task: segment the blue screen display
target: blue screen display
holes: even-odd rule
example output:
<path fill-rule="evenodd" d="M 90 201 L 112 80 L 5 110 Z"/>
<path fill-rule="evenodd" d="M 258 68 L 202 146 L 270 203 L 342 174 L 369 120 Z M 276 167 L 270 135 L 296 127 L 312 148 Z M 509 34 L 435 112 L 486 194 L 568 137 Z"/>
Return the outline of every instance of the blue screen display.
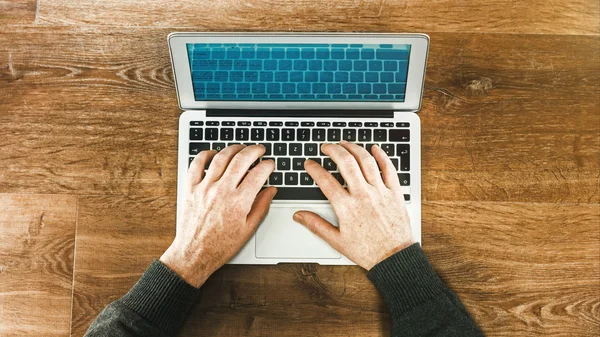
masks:
<path fill-rule="evenodd" d="M 405 97 L 410 45 L 406 44 L 212 44 L 187 44 L 194 93 L 196 101 L 220 101 L 224 100 L 257 101 L 384 101 L 404 102 Z"/>

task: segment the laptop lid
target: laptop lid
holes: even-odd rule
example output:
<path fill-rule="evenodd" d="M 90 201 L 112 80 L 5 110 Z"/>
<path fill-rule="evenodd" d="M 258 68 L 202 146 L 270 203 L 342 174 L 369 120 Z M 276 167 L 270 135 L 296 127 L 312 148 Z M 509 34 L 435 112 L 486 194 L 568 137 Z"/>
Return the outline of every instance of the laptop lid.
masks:
<path fill-rule="evenodd" d="M 168 38 L 179 104 L 182 110 L 207 109 L 352 109 L 361 110 L 370 109 L 418 111 L 421 105 L 429 37 L 423 34 L 304 33 L 171 33 Z"/>

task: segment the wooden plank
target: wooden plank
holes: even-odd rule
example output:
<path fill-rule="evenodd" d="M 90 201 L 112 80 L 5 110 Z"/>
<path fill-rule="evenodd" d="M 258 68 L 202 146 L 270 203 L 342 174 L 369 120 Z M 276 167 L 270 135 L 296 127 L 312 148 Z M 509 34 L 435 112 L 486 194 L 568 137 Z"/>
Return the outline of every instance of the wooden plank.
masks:
<path fill-rule="evenodd" d="M 600 235 L 599 230 L 600 212 L 597 205 L 570 205 L 481 202 L 426 202 L 423 208 L 423 240 L 426 253 L 441 276 L 458 294 L 487 336 L 590 336 L 600 324 L 597 308 L 600 304 L 599 273 Z M 276 332 L 278 336 L 297 336 L 298 331 L 318 332 L 320 336 L 387 336 L 389 329 L 389 319 L 381 299 L 360 268 L 291 264 L 275 266 L 226 266 L 211 277 L 186 323 L 182 336 L 259 336 Z M 170 197 L 149 198 L 110 196 L 90 196 L 80 198 L 74 294 L 73 336 L 81 336 L 104 306 L 123 295 L 136 281 L 151 261 L 162 253 L 174 236 L 175 200 Z"/>
<path fill-rule="evenodd" d="M 13 24 L 30 24 L 34 23 L 36 16 L 37 4 L 37 0 L 0 0 L 0 25 Z"/>
<path fill-rule="evenodd" d="M 598 51 L 598 37 L 488 34 L 431 34 L 431 45 L 423 107 L 419 115 L 422 120 L 423 200 L 465 200 L 599 203 L 600 199 L 598 180 L 600 149 L 600 115 L 598 111 Z M 0 52 L 0 91 L 6 94 L 0 104 L 2 128 L 0 132 L 0 192 L 63 193 L 161 196 L 176 194 L 177 119 L 180 112 L 177 106 L 166 42 L 167 29 L 80 27 L 16 27 L 0 34 L 0 45 L 10 46 Z"/>
<path fill-rule="evenodd" d="M 322 0 L 265 0 L 210 2 L 195 0 L 179 1 L 176 6 L 169 2 L 154 1 L 150 2 L 131 0 L 127 1 L 57 0 L 50 1 L 42 0 L 40 8 L 40 22 L 56 24 L 79 24 L 168 27 L 184 27 L 198 30 L 235 31 L 358 31 L 405 32 L 423 31 L 436 32 L 478 32 L 556 34 L 599 34 L 598 19 L 600 12 L 600 6 L 597 1 L 589 0 L 561 1 L 549 3 L 541 0 L 528 1 L 500 0 L 467 2 L 456 0 L 448 0 L 433 2 L 411 2 L 407 0 L 380 1 L 376 0 L 359 1 L 345 0 L 333 2 Z"/>
<path fill-rule="evenodd" d="M 75 196 L 61 195 L 0 194 L 0 336 L 64 336 L 69 334 L 70 328 L 74 244 L 75 238 L 77 201 Z"/>

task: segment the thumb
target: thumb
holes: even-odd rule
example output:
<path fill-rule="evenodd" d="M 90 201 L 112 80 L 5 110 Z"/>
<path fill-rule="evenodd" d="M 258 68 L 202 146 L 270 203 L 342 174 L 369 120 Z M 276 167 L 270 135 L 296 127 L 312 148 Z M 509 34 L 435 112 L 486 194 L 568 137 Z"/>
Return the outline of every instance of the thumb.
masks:
<path fill-rule="evenodd" d="M 339 239 L 340 233 L 338 229 L 329 222 L 318 215 L 312 212 L 308 211 L 299 211 L 294 214 L 293 219 L 297 222 L 301 224 L 328 243 L 335 249 L 339 251 Z"/>
<path fill-rule="evenodd" d="M 275 187 L 268 187 L 260 192 L 257 196 L 247 217 L 247 224 L 253 227 L 257 227 L 259 223 L 263 220 L 267 213 L 270 207 L 271 202 L 276 194 L 277 190 Z"/>

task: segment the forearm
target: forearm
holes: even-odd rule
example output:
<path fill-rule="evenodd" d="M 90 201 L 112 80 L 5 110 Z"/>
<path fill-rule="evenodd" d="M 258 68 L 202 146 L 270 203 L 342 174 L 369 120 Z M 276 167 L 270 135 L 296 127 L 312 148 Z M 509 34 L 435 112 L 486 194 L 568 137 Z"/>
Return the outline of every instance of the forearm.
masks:
<path fill-rule="evenodd" d="M 418 244 L 414 244 L 390 257 L 378 264 L 369 271 L 368 276 L 375 285 L 382 295 L 389 309 L 392 322 L 392 336 L 484 336 L 478 328 L 456 296 L 443 284 L 430 265 Z"/>
<path fill-rule="evenodd" d="M 160 337 L 175 336 L 179 330 L 189 310 L 194 303 L 200 290 L 188 284 L 180 277 L 163 264 L 156 260 L 149 267 L 137 283 L 127 294 L 104 309 L 89 328 L 85 336 L 109 336 L 113 337 L 154 336 Z"/>

